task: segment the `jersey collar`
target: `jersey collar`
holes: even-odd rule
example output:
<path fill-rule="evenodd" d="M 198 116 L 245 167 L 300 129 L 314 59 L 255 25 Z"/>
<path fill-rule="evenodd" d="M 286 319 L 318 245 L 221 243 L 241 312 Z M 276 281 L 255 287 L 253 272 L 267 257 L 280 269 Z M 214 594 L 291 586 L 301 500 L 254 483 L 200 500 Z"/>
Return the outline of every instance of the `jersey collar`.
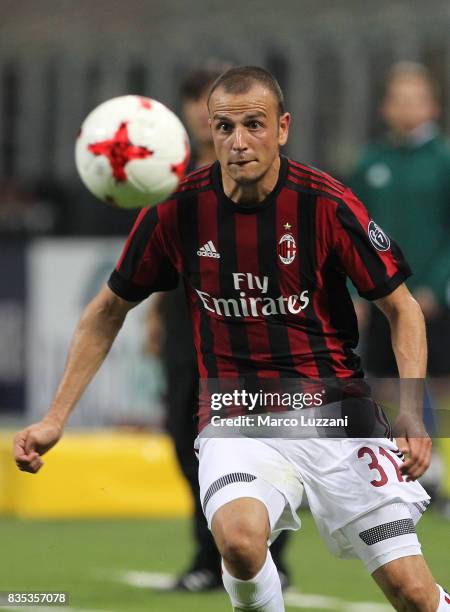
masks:
<path fill-rule="evenodd" d="M 251 206 L 237 204 L 226 195 L 223 188 L 220 164 L 217 160 L 213 165 L 212 170 L 212 183 L 215 191 L 218 197 L 219 202 L 227 207 L 234 212 L 237 212 L 245 214 L 252 214 L 263 210 L 270 206 L 275 200 L 284 185 L 288 169 L 288 161 L 286 157 L 280 154 L 280 167 L 278 180 L 273 190 L 268 194 L 264 200 Z"/>

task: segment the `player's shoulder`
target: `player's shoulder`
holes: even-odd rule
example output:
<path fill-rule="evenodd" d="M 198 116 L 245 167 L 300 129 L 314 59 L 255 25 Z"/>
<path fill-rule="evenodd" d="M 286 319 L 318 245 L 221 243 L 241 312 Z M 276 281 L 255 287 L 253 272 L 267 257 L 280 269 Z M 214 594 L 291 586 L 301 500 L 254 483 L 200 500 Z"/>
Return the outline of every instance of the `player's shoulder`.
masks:
<path fill-rule="evenodd" d="M 180 183 L 176 191 L 172 194 L 171 199 L 177 199 L 182 198 L 187 194 L 193 194 L 212 189 L 212 180 L 211 176 L 214 163 L 211 163 L 203 166 L 187 174 Z"/>
<path fill-rule="evenodd" d="M 176 190 L 165 200 L 156 206 L 156 214 L 159 218 L 160 222 L 167 218 L 171 218 L 181 203 L 185 206 L 189 206 L 189 202 L 196 202 L 195 196 L 212 189 L 211 171 L 214 164 L 208 164 L 193 171 L 186 175 L 180 182 Z"/>
<path fill-rule="evenodd" d="M 297 191 L 308 192 L 336 201 L 344 198 L 348 188 L 344 183 L 326 172 L 313 166 L 301 163 L 294 160 L 288 159 L 287 182 L 290 187 Z"/>

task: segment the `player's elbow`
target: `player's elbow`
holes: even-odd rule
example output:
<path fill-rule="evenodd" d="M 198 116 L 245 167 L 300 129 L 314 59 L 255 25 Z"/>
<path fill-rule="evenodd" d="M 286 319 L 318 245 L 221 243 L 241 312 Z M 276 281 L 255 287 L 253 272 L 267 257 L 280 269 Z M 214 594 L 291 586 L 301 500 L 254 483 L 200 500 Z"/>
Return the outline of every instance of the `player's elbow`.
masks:
<path fill-rule="evenodd" d="M 421 325 L 421 326 L 425 324 L 425 319 L 421 308 L 419 304 L 415 298 L 409 293 L 405 298 L 404 302 L 399 304 L 395 312 L 397 316 L 402 315 L 407 316 L 411 321 L 415 321 L 417 325 Z"/>
<path fill-rule="evenodd" d="M 424 326 L 425 322 L 423 314 L 419 304 L 405 286 L 401 285 L 397 290 L 385 298 L 378 300 L 376 304 L 387 318 L 391 324 L 397 322 L 402 319 L 410 321 L 411 323 L 420 327 Z"/>
<path fill-rule="evenodd" d="M 124 300 L 114 294 L 108 289 L 107 291 L 103 290 L 89 303 L 85 309 L 80 322 L 81 327 L 88 327 L 93 325 L 98 329 L 102 329 L 111 330 L 112 333 L 117 333 L 124 323 L 129 307 Z"/>

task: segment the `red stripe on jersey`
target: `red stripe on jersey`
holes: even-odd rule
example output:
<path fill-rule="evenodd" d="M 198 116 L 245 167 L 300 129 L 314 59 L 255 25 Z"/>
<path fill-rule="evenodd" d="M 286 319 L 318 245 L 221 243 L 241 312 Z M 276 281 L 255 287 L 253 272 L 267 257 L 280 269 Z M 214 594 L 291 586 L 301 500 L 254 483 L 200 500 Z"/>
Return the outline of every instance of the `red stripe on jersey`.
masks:
<path fill-rule="evenodd" d="M 205 179 L 201 179 L 200 178 L 198 182 L 192 182 L 181 184 L 178 190 L 178 192 L 184 192 L 197 189 L 203 188 L 209 185 L 210 183 L 209 177 Z"/>
<path fill-rule="evenodd" d="M 120 257 L 116 265 L 116 271 L 119 271 L 125 257 L 133 240 L 134 234 L 135 234 L 143 219 L 148 213 L 150 210 L 150 208 L 145 208 L 140 211 L 137 217 L 130 233 L 125 244 Z"/>
<path fill-rule="evenodd" d="M 333 226 L 336 226 L 336 210 L 338 205 L 325 197 L 318 197 L 317 199 L 318 213 L 319 211 L 318 221 L 321 225 L 321 232 L 326 238 L 320 246 L 323 250 L 321 252 L 322 258 L 327 255 L 327 250 L 332 247 L 334 238 L 331 233 Z M 355 245 L 346 235 L 344 230 L 341 231 L 345 241 L 345 254 L 346 258 L 345 267 L 348 275 L 350 276 L 350 269 L 358 271 L 358 278 L 359 286 L 363 286 L 367 290 L 372 289 L 374 285 L 370 274 Z M 330 241 L 327 245 L 327 239 Z"/>
<path fill-rule="evenodd" d="M 246 294 L 239 297 L 246 298 L 250 297 L 261 298 L 261 291 L 256 285 L 255 277 L 262 281 L 259 276 L 260 271 L 257 251 L 254 247 L 257 243 L 257 215 L 236 214 L 236 237 L 238 270 L 242 273 L 236 280 L 242 279 L 241 292 Z M 262 324 L 258 318 L 247 316 L 241 333 L 246 333 L 250 355 L 250 359 L 262 365 L 266 362 L 271 365 L 272 359 L 268 333 L 266 324 Z M 258 369 L 257 375 L 263 377 L 280 377 L 273 369 Z M 247 273 L 252 276 L 244 277 Z"/>
<path fill-rule="evenodd" d="M 301 311 L 296 315 L 290 315 L 287 327 L 290 347 L 295 369 L 300 375 L 317 378 L 319 374 L 312 354 L 312 350 L 304 324 L 306 319 L 305 312 Z M 290 190 L 285 190 L 282 197 L 278 198 L 276 219 L 278 240 L 285 234 L 291 234 L 297 242 L 298 235 L 298 205 L 297 194 Z M 299 273 L 299 258 L 301 252 L 297 243 L 295 258 L 291 264 L 283 264 L 281 260 L 277 255 L 279 274 L 280 291 L 283 296 L 299 295 L 302 290 Z M 288 256 L 288 244 L 284 241 L 284 257 Z"/>
<path fill-rule="evenodd" d="M 188 181 L 194 178 L 196 179 L 202 175 L 206 175 L 207 174 L 209 175 L 211 168 L 212 164 L 208 164 L 208 165 L 203 166 L 187 174 L 184 180 Z"/>
<path fill-rule="evenodd" d="M 299 178 L 308 179 L 327 185 L 331 188 L 342 193 L 344 192 L 346 188 L 343 184 L 324 173 L 318 172 L 320 171 L 306 170 L 298 167 L 294 165 L 290 165 L 288 171 L 289 174 L 292 174 Z"/>
<path fill-rule="evenodd" d="M 157 226 L 156 228 L 147 242 L 143 255 L 133 274 L 132 282 L 138 285 L 147 286 L 151 286 L 158 275 L 161 263 L 164 257 L 164 254 L 160 246 L 161 242 L 161 238 L 159 229 Z M 150 267 L 148 264 L 151 259 L 152 264 Z"/>
<path fill-rule="evenodd" d="M 327 193 L 331 196 L 338 197 L 342 197 L 343 191 L 336 188 L 330 186 L 311 177 L 301 177 L 291 172 L 287 178 L 292 182 L 306 188 L 313 189 L 317 191 L 321 191 Z"/>
<path fill-rule="evenodd" d="M 321 182 L 327 182 L 331 186 L 336 189 L 343 191 L 345 190 L 345 186 L 339 181 L 330 175 L 325 172 L 321 170 L 315 169 L 309 166 L 303 165 L 299 163 L 289 159 L 289 163 L 292 169 L 295 169 L 304 173 L 317 179 Z"/>
<path fill-rule="evenodd" d="M 209 167 L 193 172 L 188 175 L 180 182 L 180 186 L 184 186 L 191 183 L 194 183 L 208 179 L 210 179 L 210 165 Z"/>
<path fill-rule="evenodd" d="M 218 375 L 230 377 L 238 376 L 238 371 L 232 353 L 227 323 L 214 313 L 208 312 L 213 342 L 211 349 L 216 358 Z M 198 213 L 198 249 L 208 245 L 212 242 L 218 255 L 220 255 L 221 246 L 219 242 L 217 222 L 217 199 L 213 191 L 205 192 L 199 200 Z M 207 282 L 208 292 L 213 297 L 220 297 L 220 257 L 199 256 L 200 277 L 202 284 L 200 288 L 203 292 L 206 288 L 203 282 Z M 205 305 L 200 302 L 199 307 L 203 309 Z"/>

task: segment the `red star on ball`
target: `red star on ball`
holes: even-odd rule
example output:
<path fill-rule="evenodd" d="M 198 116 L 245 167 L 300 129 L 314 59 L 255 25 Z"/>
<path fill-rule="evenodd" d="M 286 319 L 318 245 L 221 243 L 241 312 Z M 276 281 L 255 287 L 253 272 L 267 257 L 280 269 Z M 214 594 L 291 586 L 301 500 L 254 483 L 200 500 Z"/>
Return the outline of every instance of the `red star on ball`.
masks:
<path fill-rule="evenodd" d="M 180 163 L 176 164 L 171 164 L 171 171 L 177 175 L 179 181 L 182 180 L 186 172 L 187 167 L 189 163 L 190 157 L 190 150 L 188 145 L 186 142 L 185 147 L 185 157 Z"/>
<path fill-rule="evenodd" d="M 134 159 L 144 159 L 152 155 L 154 151 L 151 151 L 145 147 L 134 145 L 130 142 L 128 134 L 127 122 L 122 122 L 112 139 L 99 142 L 88 145 L 88 150 L 96 156 L 103 155 L 108 159 L 112 169 L 113 175 L 117 182 L 125 182 L 127 178 L 125 167 L 128 162 Z"/>

